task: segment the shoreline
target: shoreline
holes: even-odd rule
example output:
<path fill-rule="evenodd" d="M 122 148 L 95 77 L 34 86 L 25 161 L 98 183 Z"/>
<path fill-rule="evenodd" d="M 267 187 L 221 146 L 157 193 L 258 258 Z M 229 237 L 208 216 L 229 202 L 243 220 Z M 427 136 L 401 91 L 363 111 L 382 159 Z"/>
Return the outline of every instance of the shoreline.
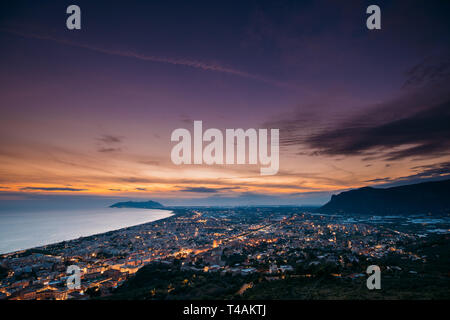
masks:
<path fill-rule="evenodd" d="M 107 235 L 111 235 L 112 233 L 123 232 L 121 231 L 136 229 L 146 225 L 149 225 L 169 219 L 182 215 L 184 210 L 189 207 L 170 207 L 162 209 L 148 209 L 142 208 L 138 210 L 155 210 L 168 211 L 170 214 L 170 216 L 159 219 L 130 226 L 98 233 L 86 236 L 83 236 L 67 240 L 60 241 L 38 246 L 31 247 L 24 249 L 9 252 L 5 253 L 0 253 L 0 257 L 8 257 L 8 256 L 26 253 L 28 251 L 37 250 L 35 251 L 50 249 L 52 249 L 48 247 L 55 247 L 63 243 L 71 243 L 77 241 L 89 240 L 89 238 Z M 414 218 L 420 217 L 429 218 L 429 216 L 425 214 L 418 214 L 414 215 L 403 215 L 395 216 L 403 218 L 406 217 Z M 347 214 L 346 216 L 351 217 L 357 216 L 362 217 L 374 217 L 370 215 Z M 338 215 L 332 215 L 312 213 L 307 213 L 313 216 L 317 215 L 328 216 L 326 217 L 340 216 Z M 435 215 L 434 218 L 441 217 L 449 217 L 449 214 L 444 214 L 440 215 Z M 120 210 L 121 208 L 115 208 Z"/>
<path fill-rule="evenodd" d="M 10 252 L 0 253 L 0 257 L 4 258 L 13 255 L 22 254 L 28 251 L 37 250 L 35 251 L 46 250 L 48 247 L 57 246 L 63 243 L 70 243 L 75 241 L 86 240 L 92 237 L 100 236 L 105 235 L 112 233 L 119 232 L 135 228 L 165 220 L 177 215 L 175 212 L 175 209 L 147 209 L 143 208 L 139 210 L 156 210 L 167 211 L 170 215 L 166 217 L 155 220 L 120 228 L 98 233 L 93 234 L 85 236 L 81 236 L 76 238 L 54 242 L 47 244 L 35 246 L 23 249 L 16 250 Z M 123 209 L 121 208 L 113 208 L 116 209 Z"/>

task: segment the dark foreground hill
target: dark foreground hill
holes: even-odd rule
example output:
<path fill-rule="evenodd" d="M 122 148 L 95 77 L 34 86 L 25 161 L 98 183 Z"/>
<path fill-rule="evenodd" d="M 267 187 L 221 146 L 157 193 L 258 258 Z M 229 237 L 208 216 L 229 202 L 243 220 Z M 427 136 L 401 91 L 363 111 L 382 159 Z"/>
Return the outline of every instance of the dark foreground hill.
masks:
<path fill-rule="evenodd" d="M 383 189 L 379 188 L 366 187 L 354 190 L 343 192 L 337 195 L 333 195 L 330 201 L 317 210 L 320 212 L 329 214 L 336 213 L 352 213 L 382 215 L 417 214 L 443 214 L 450 213 L 450 180 L 443 180 L 445 181 L 428 182 L 403 186 L 387 188 Z"/>
<path fill-rule="evenodd" d="M 142 202 L 133 202 L 135 201 L 119 202 L 114 204 L 109 207 L 113 208 L 134 208 L 153 209 L 158 209 L 163 208 L 165 207 L 161 204 L 157 202 L 149 200 L 150 201 Z"/>

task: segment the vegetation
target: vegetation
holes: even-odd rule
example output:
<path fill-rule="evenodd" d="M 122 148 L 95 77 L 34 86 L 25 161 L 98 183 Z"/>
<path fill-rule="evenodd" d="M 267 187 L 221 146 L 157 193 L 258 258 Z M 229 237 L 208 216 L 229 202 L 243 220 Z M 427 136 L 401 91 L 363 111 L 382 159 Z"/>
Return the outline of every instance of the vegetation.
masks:
<path fill-rule="evenodd" d="M 308 262 L 317 258 L 312 251 L 304 250 L 305 260 L 301 259 L 297 262 L 287 261 L 295 266 L 294 271 L 282 274 L 255 273 L 248 276 L 225 274 L 219 272 L 183 271 L 179 260 L 171 264 L 152 263 L 139 270 L 136 275 L 123 284 L 107 299 L 265 299 L 420 299 L 450 299 L 450 278 L 448 272 L 448 267 L 450 260 L 450 244 L 445 236 L 435 235 L 424 241 L 414 242 L 405 247 L 406 251 L 418 252 L 423 259 L 412 259 L 393 253 L 380 259 L 359 257 L 359 262 L 340 264 L 325 262 L 315 265 Z M 368 290 L 366 286 L 367 277 L 364 273 L 361 277 L 349 277 L 351 273 L 360 273 L 370 264 L 380 265 L 382 271 L 381 278 L 382 290 Z M 242 260 L 240 255 L 224 256 L 230 264 L 237 263 Z M 253 284 L 242 292 L 238 293 L 243 286 L 249 283 Z"/>
<path fill-rule="evenodd" d="M 210 273 L 187 271 L 182 271 L 179 267 L 171 265 L 167 265 L 159 263 L 152 263 L 139 270 L 136 275 L 115 291 L 112 297 L 108 297 L 108 299 L 209 299 L 227 299 L 236 298 L 236 294 L 243 284 L 255 280 L 251 276 L 247 277 L 226 275 L 222 275 L 219 273 Z"/>

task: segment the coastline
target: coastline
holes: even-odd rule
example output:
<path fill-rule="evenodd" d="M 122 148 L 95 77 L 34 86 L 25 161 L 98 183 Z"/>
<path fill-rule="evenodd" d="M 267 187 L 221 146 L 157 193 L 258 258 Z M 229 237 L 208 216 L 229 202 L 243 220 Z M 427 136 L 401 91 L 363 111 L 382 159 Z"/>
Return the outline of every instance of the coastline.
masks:
<path fill-rule="evenodd" d="M 173 209 L 167 209 L 136 209 L 139 210 L 151 210 L 166 211 L 169 216 L 154 220 L 129 226 L 119 228 L 106 231 L 78 237 L 60 241 L 52 242 L 47 244 L 34 246 L 22 249 L 12 251 L 8 252 L 0 253 L 0 257 L 5 257 L 13 255 L 22 254 L 26 253 L 28 251 L 43 251 L 48 249 L 52 247 L 56 247 L 64 243 L 69 245 L 74 242 L 78 241 L 89 240 L 89 238 L 97 237 L 106 235 L 110 235 L 113 233 L 117 233 L 148 225 L 171 218 L 176 215 L 175 210 Z M 114 210 L 122 210 L 121 208 L 117 208 Z"/>

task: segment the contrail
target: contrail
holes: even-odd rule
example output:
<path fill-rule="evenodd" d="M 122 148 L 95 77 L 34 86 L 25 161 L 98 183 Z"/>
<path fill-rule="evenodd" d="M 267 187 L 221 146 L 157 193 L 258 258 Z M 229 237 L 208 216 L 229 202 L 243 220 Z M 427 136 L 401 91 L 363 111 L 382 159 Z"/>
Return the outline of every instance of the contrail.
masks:
<path fill-rule="evenodd" d="M 15 30 L 4 28 L 0 28 L 1 31 L 27 38 L 52 41 L 60 44 L 87 49 L 93 51 L 111 55 L 119 56 L 147 61 L 176 65 L 180 65 L 194 68 L 209 71 L 224 73 L 267 83 L 279 87 L 288 88 L 292 89 L 296 87 L 287 83 L 279 81 L 259 75 L 250 73 L 236 69 L 215 64 L 211 64 L 199 61 L 188 59 L 178 59 L 142 54 L 131 51 L 115 50 L 108 49 L 72 41 L 64 39 L 56 38 L 52 36 L 33 33 L 27 33 Z"/>

